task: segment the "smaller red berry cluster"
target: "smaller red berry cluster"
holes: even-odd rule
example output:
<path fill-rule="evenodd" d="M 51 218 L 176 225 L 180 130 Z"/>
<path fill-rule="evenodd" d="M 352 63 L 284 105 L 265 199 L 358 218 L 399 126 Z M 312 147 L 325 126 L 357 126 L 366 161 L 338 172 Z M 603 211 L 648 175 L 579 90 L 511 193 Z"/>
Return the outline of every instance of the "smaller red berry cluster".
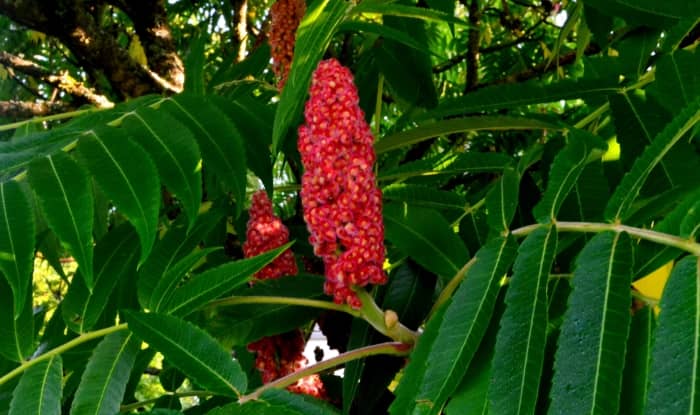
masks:
<path fill-rule="evenodd" d="M 278 88 L 281 90 L 286 82 L 294 54 L 294 48 L 297 29 L 304 15 L 306 8 L 305 0 L 278 0 L 271 8 L 271 25 L 268 40 L 271 47 L 271 55 L 273 62 L 272 69 L 278 80 Z"/>
<path fill-rule="evenodd" d="M 256 354 L 256 367 L 261 373 L 263 383 L 268 383 L 278 378 L 292 373 L 306 366 L 307 360 L 303 355 L 305 343 L 302 331 L 297 329 L 288 333 L 263 338 L 248 345 L 248 350 Z M 247 259 L 283 245 L 289 241 L 289 230 L 274 213 L 272 204 L 265 191 L 261 190 L 253 194 L 246 234 L 247 238 L 243 246 L 244 255 Z M 296 275 L 298 271 L 292 251 L 288 249 L 255 275 L 255 279 L 274 279 L 289 275 Z M 297 393 L 303 393 L 320 398 L 325 398 L 326 394 L 322 381 L 316 374 L 301 379 L 296 383 L 287 388 L 291 391 Z"/>
<path fill-rule="evenodd" d="M 247 224 L 246 240 L 243 246 L 243 251 L 246 258 L 255 256 L 284 245 L 289 239 L 289 230 L 273 212 L 272 204 L 265 191 L 259 190 L 252 196 L 252 203 L 249 212 L 249 220 Z M 286 275 L 295 275 L 299 272 L 291 249 L 287 249 L 271 263 L 254 275 L 259 280 L 278 278 Z"/>
<path fill-rule="evenodd" d="M 313 75 L 309 98 L 305 108 L 305 124 L 300 127 L 298 145 L 305 171 L 302 180 L 301 194 L 304 218 L 310 233 L 310 242 L 314 248 L 314 253 L 324 260 L 326 280 L 324 291 L 333 296 L 336 303 L 347 303 L 357 309 L 362 305 L 351 287 L 386 283 L 386 275 L 382 268 L 385 256 L 381 190 L 377 187 L 373 167 L 376 158 L 373 147 L 374 138 L 359 106 L 359 96 L 350 71 L 333 58 L 319 63 Z"/>
<path fill-rule="evenodd" d="M 295 372 L 305 367 L 309 363 L 303 355 L 305 341 L 302 333 L 299 329 L 276 336 L 266 337 L 248 345 L 248 350 L 257 354 L 256 363 L 256 368 L 261 372 L 263 383 L 267 383 Z M 319 376 L 315 374 L 301 379 L 287 388 L 292 392 L 306 394 L 322 399 L 326 397 L 326 392 L 323 384 Z"/>

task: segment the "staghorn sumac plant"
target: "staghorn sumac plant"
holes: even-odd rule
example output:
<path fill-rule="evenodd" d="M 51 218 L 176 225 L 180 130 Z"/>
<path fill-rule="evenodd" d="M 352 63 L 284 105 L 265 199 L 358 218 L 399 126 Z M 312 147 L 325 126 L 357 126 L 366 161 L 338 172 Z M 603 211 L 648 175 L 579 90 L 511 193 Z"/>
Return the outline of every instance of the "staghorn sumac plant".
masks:
<path fill-rule="evenodd" d="M 315 2 L 166 2 L 166 14 L 124 1 L 117 7 L 88 7 L 89 14 L 64 14 L 64 24 L 81 17 L 85 35 L 98 26 L 101 36 L 124 29 L 134 54 L 107 50 L 86 60 L 87 42 L 60 35 L 60 24 L 46 26 L 66 48 L 47 48 L 15 37 L 34 16 L 0 3 L 1 23 L 13 29 L 0 41 L 17 55 L 0 54 L 0 76 L 6 77 L 0 93 L 0 285 L 0 414 L 396 414 L 674 414 L 698 412 L 700 337 L 700 242 L 700 169 L 697 5 L 693 2 L 582 1 L 522 3 L 315 0 Z M 144 76 L 158 75 L 171 47 L 184 55 L 185 90 L 123 99 L 144 88 Z M 83 79 L 82 87 L 109 95 L 113 108 L 76 108 L 82 95 L 44 72 L 54 70 Z M 139 58 L 129 90 L 120 90 L 112 66 Z M 57 112 L 19 120 L 17 98 L 32 93 L 35 106 Z M 167 21 L 172 40 L 157 42 L 143 24 Z M 19 52 L 48 64 L 29 66 Z M 127 19 L 138 9 L 144 18 Z"/>

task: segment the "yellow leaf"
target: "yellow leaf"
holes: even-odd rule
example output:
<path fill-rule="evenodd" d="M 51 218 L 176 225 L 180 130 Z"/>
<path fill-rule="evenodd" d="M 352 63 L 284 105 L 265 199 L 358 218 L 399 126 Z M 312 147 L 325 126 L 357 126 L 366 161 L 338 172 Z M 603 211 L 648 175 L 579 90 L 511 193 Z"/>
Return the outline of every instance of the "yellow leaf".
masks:
<path fill-rule="evenodd" d="M 147 59 L 144 50 L 140 42 L 138 35 L 131 35 L 131 40 L 129 44 L 128 50 L 129 56 L 142 66 L 148 66 Z"/>
<path fill-rule="evenodd" d="M 664 287 L 673 267 L 673 260 L 653 272 L 633 283 L 633 285 L 643 296 L 658 300 L 661 298 Z"/>
<path fill-rule="evenodd" d="M 6 80 L 8 76 L 8 72 L 7 71 L 3 65 L 0 65 L 0 80 Z"/>

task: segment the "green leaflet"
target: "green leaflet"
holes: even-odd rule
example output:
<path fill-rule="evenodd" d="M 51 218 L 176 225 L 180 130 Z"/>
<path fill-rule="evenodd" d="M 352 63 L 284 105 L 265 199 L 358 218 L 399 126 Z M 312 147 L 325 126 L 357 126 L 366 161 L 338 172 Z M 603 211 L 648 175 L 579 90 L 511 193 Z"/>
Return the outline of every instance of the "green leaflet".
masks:
<path fill-rule="evenodd" d="M 343 415 L 349 415 L 358 392 L 366 362 L 366 359 L 358 359 L 347 363 L 344 370 L 342 395 L 343 399 Z M 362 319 L 353 319 L 350 328 L 350 334 L 347 349 L 352 350 L 370 344 L 371 334 L 372 327 Z"/>
<path fill-rule="evenodd" d="M 128 218 L 138 233 L 141 244 L 141 254 L 139 263 L 143 263 L 149 255 L 156 236 L 160 203 L 160 185 L 155 165 L 143 148 L 112 127 L 98 127 L 87 132 L 81 137 L 78 147 L 78 151 L 84 163 L 102 190 L 114 203 L 119 211 Z"/>
<path fill-rule="evenodd" d="M 696 414 L 700 409 L 700 291 L 700 258 L 688 256 L 676 264 L 665 287 L 660 304 L 661 310 L 652 348 L 652 358 L 649 379 L 650 381 L 647 400 L 644 413 L 649 415 L 680 414 Z"/>
<path fill-rule="evenodd" d="M 92 291 L 88 290 L 82 279 L 74 279 L 61 303 L 61 312 L 67 327 L 78 333 L 83 333 L 91 329 L 97 322 L 104 311 L 107 303 L 117 283 L 127 275 L 136 271 L 136 264 L 138 257 L 138 241 L 137 236 L 130 225 L 125 224 L 111 231 L 95 245 L 95 284 Z"/>
<path fill-rule="evenodd" d="M 206 44 L 209 37 L 200 31 L 190 42 L 189 48 L 184 58 L 185 73 L 186 73 L 184 89 L 187 93 L 202 95 L 205 91 L 204 68 L 206 60 L 205 51 Z"/>
<path fill-rule="evenodd" d="M 91 184 L 88 179 L 87 172 L 70 157 L 65 153 L 59 152 L 55 154 L 37 159 L 30 164 L 29 171 L 29 181 L 36 195 L 47 223 L 56 235 L 67 247 L 80 266 L 81 274 L 88 289 L 92 290 L 94 282 L 93 273 L 93 262 L 92 233 L 94 214 Z"/>
<path fill-rule="evenodd" d="M 330 404 L 313 398 L 307 395 L 291 393 L 285 390 L 275 389 L 271 389 L 266 391 L 261 395 L 261 399 L 273 405 L 279 405 L 303 415 L 334 415 L 339 413 Z"/>
<path fill-rule="evenodd" d="M 29 164 L 35 158 L 52 154 L 59 152 L 63 148 L 76 140 L 76 129 L 69 126 L 31 134 L 23 137 L 19 140 L 4 141 L 0 142 L 0 176 L 10 175 Z"/>
<path fill-rule="evenodd" d="M 395 391 L 396 398 L 392 403 L 389 409 L 390 415 L 404 415 L 409 414 L 415 405 L 415 398 L 420 388 L 420 384 L 412 380 L 423 378 L 427 365 L 427 359 L 438 333 L 439 328 L 439 324 L 428 324 L 425 331 L 422 333 L 408 359 L 408 364 L 404 369 L 402 377 Z M 449 306 L 450 300 L 437 311 L 429 321 L 442 321 L 446 308 Z"/>
<path fill-rule="evenodd" d="M 202 387 L 214 393 L 233 397 L 240 396 L 247 387 L 247 380 L 238 362 L 232 359 L 230 353 L 226 351 L 206 332 L 190 323 L 172 316 L 126 311 L 125 315 L 131 331 L 161 353 L 176 367 Z"/>
<path fill-rule="evenodd" d="M 493 153 L 463 152 L 463 153 L 440 155 L 433 157 L 406 163 L 400 166 L 380 173 L 378 180 L 381 182 L 421 176 L 454 175 L 467 173 L 490 172 L 497 172 L 501 171 L 512 162 L 512 158 L 500 153 Z"/>
<path fill-rule="evenodd" d="M 121 126 L 146 150 L 153 160 L 157 168 L 161 182 L 177 197 L 189 219 L 190 226 L 196 220 L 202 194 L 200 156 L 199 148 L 191 131 L 165 111 L 158 111 L 148 107 L 141 107 L 125 115 L 121 121 Z"/>
<path fill-rule="evenodd" d="M 236 201 L 236 216 L 240 213 L 245 198 L 246 176 L 246 164 L 245 149 L 241 134 L 234 123 L 206 97 L 184 94 L 180 94 L 174 97 L 166 99 L 160 106 L 176 119 L 188 127 L 197 142 L 206 166 L 210 168 L 222 183 L 226 191 L 231 191 Z"/>
<path fill-rule="evenodd" d="M 138 298 L 142 307 L 148 308 L 160 301 L 155 298 L 154 291 L 157 285 L 161 284 L 161 280 L 176 263 L 181 258 L 190 254 L 222 218 L 225 213 L 220 206 L 214 206 L 198 217 L 195 225 L 189 228 L 183 220 L 176 220 L 160 240 L 156 241 L 153 251 L 146 262 L 140 267 L 137 284 Z"/>
<path fill-rule="evenodd" d="M 223 295 L 246 282 L 254 274 L 276 258 L 280 254 L 290 247 L 292 243 L 288 243 L 280 247 L 254 257 L 226 263 L 217 267 L 213 268 L 194 276 L 186 283 L 174 290 L 170 299 L 165 305 L 161 306 L 161 310 L 170 314 L 187 315 L 193 312 L 208 302 Z"/>
<path fill-rule="evenodd" d="M 557 232 L 555 226 L 547 226 L 536 229 L 522 242 L 514 265 L 513 272 L 506 294 L 506 309 L 502 318 L 497 338 L 492 370 L 492 378 L 489 390 L 490 411 L 496 414 L 534 414 L 543 362 L 546 338 L 547 316 L 547 282 L 557 246 Z"/>
<path fill-rule="evenodd" d="M 517 207 L 520 181 L 520 177 L 514 168 L 505 168 L 503 174 L 486 196 L 486 207 L 488 212 L 487 221 L 491 229 L 499 233 L 506 232 L 509 230 L 510 224 L 513 219 Z"/>
<path fill-rule="evenodd" d="M 554 368 L 555 372 L 552 383 L 550 414 L 617 414 L 630 318 L 629 310 L 631 302 L 630 288 L 632 273 L 632 245 L 629 237 L 623 233 L 605 232 L 597 235 L 587 244 L 578 256 L 572 281 L 573 289 L 561 329 Z"/>
<path fill-rule="evenodd" d="M 504 116 L 483 115 L 479 116 L 448 119 L 426 124 L 422 124 L 414 128 L 384 137 L 375 144 L 375 150 L 378 154 L 418 143 L 430 138 L 456 133 L 472 131 L 489 130 L 515 130 L 550 129 L 555 131 L 564 127 L 553 122 L 532 118 Z"/>
<path fill-rule="evenodd" d="M 405 204 L 386 204 L 384 208 L 384 217 L 386 238 L 396 245 L 401 251 L 408 255 L 421 265 L 445 279 L 453 277 L 469 258 L 469 254 L 463 242 L 452 230 L 449 223 L 440 214 L 433 210 Z"/>
<path fill-rule="evenodd" d="M 651 361 L 651 351 L 656 319 L 652 308 L 647 306 L 635 312 L 632 318 L 627 349 L 622 389 L 620 399 L 620 415 L 634 415 L 643 413 L 643 407 L 647 399 L 648 392 L 649 372 Z"/>
<path fill-rule="evenodd" d="M 558 153 L 553 162 L 550 169 L 547 186 L 543 196 L 539 203 L 533 208 L 533 214 L 539 222 L 546 223 L 555 219 L 561 206 L 576 183 L 586 164 L 592 151 L 596 148 L 604 147 L 602 140 L 581 130 L 573 130 L 569 133 L 567 145 Z"/>
<path fill-rule="evenodd" d="M 443 22 L 463 26 L 468 26 L 467 22 L 445 12 L 428 8 L 409 6 L 395 3 L 377 2 L 364 2 L 354 9 L 353 13 L 357 14 L 362 13 L 371 13 L 424 20 L 438 22 Z"/>
<path fill-rule="evenodd" d="M 397 103 L 403 108 L 410 109 L 417 107 L 433 108 L 437 105 L 438 99 L 432 76 L 432 69 L 430 56 L 425 50 L 429 50 L 426 29 L 423 22 L 389 16 L 385 16 L 382 23 L 386 27 L 392 28 L 411 38 L 418 44 L 424 46 L 420 50 L 406 46 L 391 39 L 383 39 L 374 49 L 377 66 L 384 76 L 385 84 L 391 92 Z M 403 68 L 398 72 L 396 68 Z"/>
<path fill-rule="evenodd" d="M 209 254 L 223 248 L 219 247 L 212 247 L 194 251 L 186 256 L 176 263 L 165 272 L 154 289 L 150 305 L 146 307 L 156 312 L 163 310 L 171 298 L 173 293 L 182 280 L 190 270 Z"/>
<path fill-rule="evenodd" d="M 443 118 L 456 115 L 521 106 L 530 104 L 543 103 L 569 99 L 583 99 L 618 92 L 620 88 L 616 79 L 582 80 L 578 81 L 566 80 L 559 81 L 546 85 L 539 81 L 533 81 L 516 84 L 509 84 L 499 85 L 482 88 L 458 98 L 451 98 L 443 100 L 435 109 L 419 116 L 419 119 Z"/>
<path fill-rule="evenodd" d="M 139 349 L 139 342 L 135 340 L 133 334 L 126 331 L 119 331 L 106 336 L 95 349 L 82 376 L 71 407 L 71 415 L 95 414 L 108 415 L 118 413 L 127 383 Z"/>
<path fill-rule="evenodd" d="M 630 213 L 632 205 L 653 168 L 662 160 L 664 156 L 700 119 L 700 96 L 693 103 L 678 114 L 654 139 L 652 143 L 644 151 L 624 177 L 611 197 L 605 211 L 605 216 L 609 221 L 624 220 Z"/>
<path fill-rule="evenodd" d="M 679 108 L 684 108 L 692 104 L 695 99 L 700 93 L 700 79 L 697 74 L 697 68 L 700 63 L 700 57 L 697 53 L 686 50 L 678 50 L 673 53 L 662 56 L 657 63 L 656 70 L 655 82 L 648 87 L 648 93 L 654 97 L 672 114 L 677 113 Z"/>
<path fill-rule="evenodd" d="M 258 98 L 244 95 L 232 100 L 216 95 L 208 97 L 218 108 L 227 115 L 236 126 L 242 137 L 246 151 L 246 157 L 247 167 L 261 179 L 266 189 L 274 189 L 272 174 L 273 168 L 270 151 L 273 119 L 275 115 L 275 107 L 270 105 Z"/>
<path fill-rule="evenodd" d="M 248 402 L 242 405 L 238 403 L 233 403 L 216 409 L 207 413 L 209 415 L 337 415 L 338 411 L 329 404 L 325 402 L 315 399 L 307 395 L 291 393 L 285 390 L 276 389 L 272 389 L 263 393 L 258 400 Z"/>
<path fill-rule="evenodd" d="M 14 313 L 8 311 L 14 309 L 14 302 L 12 292 L 10 287 L 4 279 L 0 277 L 0 309 L 5 310 L 4 312 L 0 312 L 0 355 L 14 362 L 21 362 L 31 355 L 35 348 L 34 339 L 34 321 L 32 301 L 32 292 L 27 292 L 22 310 L 18 316 L 14 316 Z"/>
<path fill-rule="evenodd" d="M 517 244 L 512 236 L 494 238 L 477 252 L 476 261 L 466 274 L 465 279 L 453 296 L 442 320 L 431 320 L 429 324 L 439 325 L 439 333 L 426 360 L 427 366 L 423 378 L 411 380 L 420 383 L 420 392 L 416 395 L 417 409 L 413 413 L 423 413 L 438 414 L 450 395 L 458 386 L 476 351 L 489 324 L 502 278 L 506 273 L 516 255 Z"/>
<path fill-rule="evenodd" d="M 669 121 L 670 115 L 655 101 L 638 91 L 609 96 L 609 100 L 621 153 L 620 157 L 624 167 L 629 168 L 642 153 L 645 147 L 651 144 L 656 136 Z M 672 148 L 667 156 L 662 159 L 650 175 L 649 182 L 644 186 L 650 188 L 650 193 L 654 194 L 658 193 L 658 189 L 665 189 L 687 183 L 693 179 L 688 173 L 692 168 L 692 160 L 697 157 L 688 143 L 678 143 L 676 147 Z"/>
<path fill-rule="evenodd" d="M 373 33 L 387 39 L 391 39 L 404 45 L 419 51 L 430 53 L 427 47 L 418 42 L 405 32 L 382 24 L 369 22 L 362 20 L 346 20 L 338 26 L 337 31 L 339 34 L 351 32 L 364 33 L 362 34 Z"/>
<path fill-rule="evenodd" d="M 62 374 L 62 361 L 60 355 L 56 355 L 26 370 L 14 391 L 10 407 L 9 415 L 60 415 L 61 411 Z"/>
<path fill-rule="evenodd" d="M 351 8 L 351 4 L 343 0 L 319 0 L 308 5 L 306 13 L 297 31 L 294 57 L 287 81 L 281 94 L 273 126 L 272 145 L 272 151 L 273 157 L 283 146 L 283 141 L 301 113 L 305 102 L 312 74 L 327 48 L 338 26 L 345 18 Z"/>
<path fill-rule="evenodd" d="M 23 310 L 31 282 L 34 257 L 35 231 L 34 214 L 28 197 L 19 183 L 12 180 L 5 182 L 0 182 L 0 269 L 12 289 L 14 306 L 14 314 L 15 318 L 19 317 Z"/>
<path fill-rule="evenodd" d="M 608 15 L 617 16 L 625 16 L 625 19 L 632 24 L 639 24 L 654 27 L 667 27 L 672 25 L 685 16 L 694 15 L 698 14 L 697 6 L 690 2 L 682 0 L 674 0 L 663 2 L 652 0 L 588 0 L 586 4 L 595 8 Z"/>
<path fill-rule="evenodd" d="M 431 186 L 398 183 L 385 187 L 382 191 L 384 200 L 392 200 L 434 209 L 441 210 L 464 211 L 466 204 L 464 197 L 453 192 L 436 189 L 435 187 Z"/>

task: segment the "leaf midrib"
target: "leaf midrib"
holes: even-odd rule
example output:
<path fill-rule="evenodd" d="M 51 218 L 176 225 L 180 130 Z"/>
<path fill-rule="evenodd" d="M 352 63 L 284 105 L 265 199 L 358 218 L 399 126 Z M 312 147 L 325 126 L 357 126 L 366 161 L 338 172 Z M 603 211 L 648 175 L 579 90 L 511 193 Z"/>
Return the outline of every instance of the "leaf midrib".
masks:
<path fill-rule="evenodd" d="M 113 363 L 110 367 L 108 374 L 105 379 L 107 381 L 103 383 L 103 387 L 99 395 L 99 399 L 97 403 L 96 409 L 98 414 L 101 413 L 102 406 L 106 393 L 109 384 L 111 383 L 113 374 L 120 361 L 121 356 L 125 351 L 129 341 L 133 333 L 129 333 L 122 343 L 120 347 L 118 352 L 112 361 Z"/>
<path fill-rule="evenodd" d="M 423 241 L 430 247 L 451 266 L 453 270 L 452 275 L 456 274 L 459 270 L 455 263 L 448 257 L 435 245 L 429 240 L 423 237 L 422 234 L 413 231 L 412 228 L 406 226 L 389 215 L 386 215 L 385 218 L 394 223 L 398 225 L 406 230 L 417 238 Z"/>

